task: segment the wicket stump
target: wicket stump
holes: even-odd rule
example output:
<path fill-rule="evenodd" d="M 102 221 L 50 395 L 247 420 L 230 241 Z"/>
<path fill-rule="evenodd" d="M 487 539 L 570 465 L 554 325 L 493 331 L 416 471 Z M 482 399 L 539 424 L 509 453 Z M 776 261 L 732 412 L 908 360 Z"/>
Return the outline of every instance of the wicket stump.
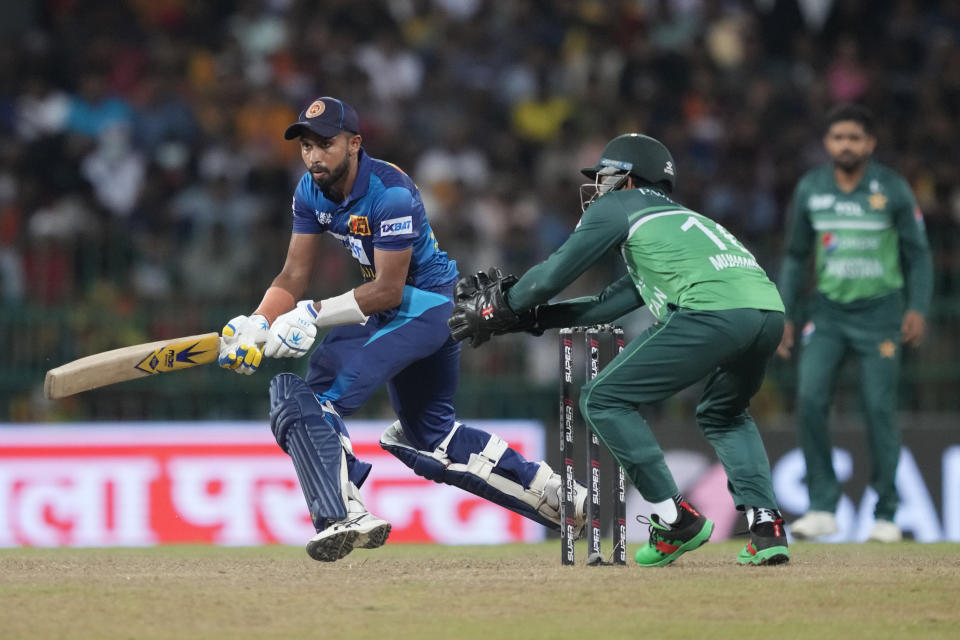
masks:
<path fill-rule="evenodd" d="M 561 502 L 561 541 L 562 565 L 575 565 L 575 528 L 574 524 L 575 468 L 574 448 L 576 412 L 573 399 L 575 335 L 582 333 L 584 337 L 584 351 L 586 363 L 585 382 L 595 379 L 600 372 L 601 348 L 601 336 L 613 337 L 613 353 L 608 360 L 623 350 L 625 344 L 623 331 L 620 327 L 608 325 L 560 329 L 561 398 L 560 410 L 563 498 Z M 596 566 L 610 563 L 604 561 L 601 550 L 601 482 L 600 441 L 596 434 L 584 424 L 586 439 L 586 463 L 589 498 L 586 507 L 586 535 L 588 546 L 587 565 Z M 613 542 L 612 564 L 626 564 L 626 490 L 624 472 L 614 459 L 616 471 L 612 486 L 612 509 L 611 513 Z"/>

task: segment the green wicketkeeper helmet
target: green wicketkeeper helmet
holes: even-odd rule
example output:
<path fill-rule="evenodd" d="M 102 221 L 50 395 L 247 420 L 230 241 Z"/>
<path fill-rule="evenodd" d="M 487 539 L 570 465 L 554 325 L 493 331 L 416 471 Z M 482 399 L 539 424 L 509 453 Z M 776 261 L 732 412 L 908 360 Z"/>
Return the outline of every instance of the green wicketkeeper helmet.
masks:
<path fill-rule="evenodd" d="M 595 166 L 582 169 L 582 173 L 596 182 L 599 175 L 630 175 L 653 185 L 664 184 L 667 192 L 672 192 L 675 185 L 676 168 L 672 156 L 667 148 L 658 140 L 642 134 L 631 133 L 618 136 L 606 144 L 599 161 Z"/>

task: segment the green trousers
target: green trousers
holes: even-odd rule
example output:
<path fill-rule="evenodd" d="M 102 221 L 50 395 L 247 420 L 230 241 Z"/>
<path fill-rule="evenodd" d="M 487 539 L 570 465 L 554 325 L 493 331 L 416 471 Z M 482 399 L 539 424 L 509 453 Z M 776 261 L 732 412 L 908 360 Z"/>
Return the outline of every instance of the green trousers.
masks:
<path fill-rule="evenodd" d="M 696 311 L 682 308 L 669 311 L 668 315 L 636 338 L 599 373 L 598 377 L 584 386 L 579 403 L 586 422 L 608 448 L 644 498 L 654 503 L 679 493 L 657 440 L 637 409 L 662 400 L 703 379 L 708 379 L 696 410 L 696 422 L 716 453 L 726 472 L 730 492 L 737 507 L 778 508 L 772 486 L 770 466 L 759 432 L 747 409 L 750 399 L 760 387 L 767 363 L 781 339 L 785 317 L 780 312 L 743 309 L 716 311 Z"/>
<path fill-rule="evenodd" d="M 842 492 L 832 464 L 832 447 L 828 426 L 828 415 L 838 374 L 846 356 L 852 354 L 858 357 L 860 390 L 866 417 L 868 443 L 872 462 L 870 482 L 878 496 L 874 517 L 892 521 L 898 505 L 895 479 L 901 444 L 901 435 L 895 420 L 896 397 L 901 347 L 900 330 L 902 311 L 899 296 L 888 296 L 869 303 L 842 307 L 821 298 L 817 302 L 803 333 L 800 352 L 797 415 L 798 436 L 806 462 L 806 476 L 811 510 L 834 512 Z"/>

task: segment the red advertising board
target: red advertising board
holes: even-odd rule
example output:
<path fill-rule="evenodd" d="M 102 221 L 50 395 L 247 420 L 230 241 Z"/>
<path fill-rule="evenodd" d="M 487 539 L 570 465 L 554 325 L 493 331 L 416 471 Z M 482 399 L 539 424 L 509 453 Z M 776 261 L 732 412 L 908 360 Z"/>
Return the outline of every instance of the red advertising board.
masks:
<path fill-rule="evenodd" d="M 68 426 L 20 425 L 0 428 L 0 547 L 27 546 L 135 546 L 174 543 L 204 543 L 224 545 L 302 544 L 314 534 L 290 458 L 277 447 L 267 424 L 258 422 L 196 423 L 158 423 L 72 424 Z M 368 509 L 392 523 L 391 543 L 487 544 L 540 541 L 546 534 L 541 526 L 463 491 L 420 478 L 377 444 L 384 424 L 354 421 L 348 423 L 356 456 L 374 465 L 362 490 Z M 530 460 L 543 459 L 543 429 L 539 423 L 526 421 L 471 422 L 472 426 L 496 432 Z"/>

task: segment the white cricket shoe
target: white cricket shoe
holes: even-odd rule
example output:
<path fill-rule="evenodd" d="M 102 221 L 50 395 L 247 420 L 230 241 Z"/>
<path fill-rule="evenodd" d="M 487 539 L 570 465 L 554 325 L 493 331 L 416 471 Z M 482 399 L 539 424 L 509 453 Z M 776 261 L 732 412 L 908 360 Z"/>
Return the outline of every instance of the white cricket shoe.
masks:
<path fill-rule="evenodd" d="M 373 515 L 358 500 L 350 499 L 348 503 L 349 509 L 347 518 L 329 525 L 326 529 L 317 533 L 306 545 L 306 550 L 309 556 L 317 561 L 332 562 L 345 557 L 356 547 L 369 549 L 378 548 L 385 543 L 391 530 L 390 523 Z"/>
<path fill-rule="evenodd" d="M 903 541 L 902 531 L 894 522 L 887 520 L 876 520 L 874 525 L 867 539 L 869 541 L 888 543 L 895 543 Z"/>
<path fill-rule="evenodd" d="M 556 516 L 549 518 L 562 526 L 560 522 L 560 505 L 563 495 L 563 485 L 561 475 L 553 473 L 544 487 L 545 506 Z M 575 509 L 574 518 L 574 536 L 579 538 L 586 522 L 586 512 L 585 507 L 589 492 L 585 486 L 574 480 L 574 505 Z M 545 510 L 541 507 L 541 512 L 546 516 Z"/>
<path fill-rule="evenodd" d="M 795 521 L 789 526 L 789 530 L 795 538 L 802 540 L 810 540 L 836 533 L 838 529 L 836 518 L 832 512 L 822 511 L 809 511 L 802 517 Z"/>

